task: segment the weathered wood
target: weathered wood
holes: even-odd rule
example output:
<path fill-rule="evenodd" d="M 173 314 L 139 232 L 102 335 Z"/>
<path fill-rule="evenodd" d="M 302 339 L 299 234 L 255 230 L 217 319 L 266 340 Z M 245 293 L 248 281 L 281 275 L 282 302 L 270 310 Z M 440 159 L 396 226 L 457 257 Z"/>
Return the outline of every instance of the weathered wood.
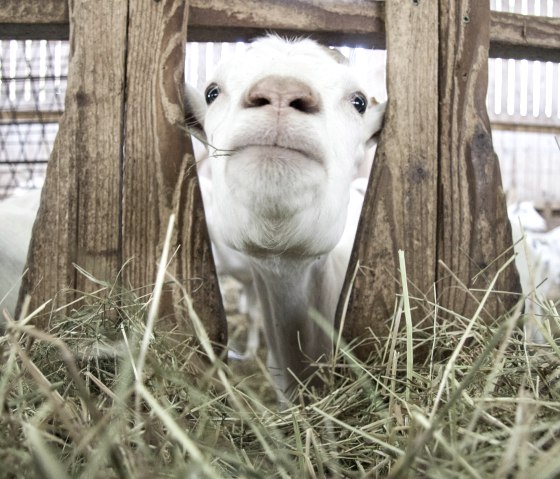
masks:
<path fill-rule="evenodd" d="M 509 58 L 560 62 L 560 18 L 541 17 L 499 12 L 492 12 L 490 28 L 490 49 L 489 56 L 497 58 Z"/>
<path fill-rule="evenodd" d="M 248 41 L 255 37 L 272 30 L 288 35 L 310 35 L 318 40 L 333 44 L 384 48 L 384 36 L 383 19 L 384 3 L 377 0 L 355 0 L 351 2 L 340 2 L 333 0 L 326 2 L 317 2 L 313 0 L 294 0 L 284 1 L 272 0 L 265 2 L 261 0 L 192 0 L 190 6 L 189 41 Z M 8 4 L 0 6 L 0 38 L 13 39 L 68 39 L 68 13 L 65 9 L 66 0 L 7 0 Z M 43 10 L 46 16 L 40 15 Z"/>
<path fill-rule="evenodd" d="M 384 48 L 384 16 L 385 2 L 374 0 L 354 0 L 350 2 L 341 2 L 333 0 L 319 2 L 312 0 L 273 0 L 265 2 L 261 0 L 193 0 L 191 4 L 191 21 L 189 41 L 246 41 L 263 34 L 263 30 L 273 31 L 290 36 L 297 35 L 306 35 L 332 45 L 348 45 L 372 48 Z"/>
<path fill-rule="evenodd" d="M 512 251 L 502 256 L 512 245 L 511 228 L 507 217 L 505 196 L 502 189 L 499 162 L 493 150 L 491 132 L 486 107 L 489 31 L 489 2 L 469 0 L 460 3 L 440 0 L 440 57 L 439 90 L 440 94 L 439 127 L 439 166 L 438 259 L 446 265 L 438 265 L 438 293 L 440 305 L 470 318 L 479 304 L 470 295 L 481 298 L 482 294 L 474 289 L 486 290 L 497 271 L 512 256 Z M 493 294 L 487 302 L 483 319 L 492 320 L 512 307 L 518 299 L 515 295 L 503 295 Z M 513 263 L 499 278 L 494 288 L 498 291 L 520 291 L 517 275 Z M 451 278 L 446 266 L 472 291 L 467 292 Z"/>
<path fill-rule="evenodd" d="M 189 26 L 189 41 L 246 41 L 267 31 L 273 30 L 286 35 L 309 35 L 319 40 L 334 44 L 349 44 L 380 48 L 384 48 L 383 10 L 385 4 L 376 0 L 357 0 L 353 2 L 343 3 L 334 1 L 318 3 L 310 0 L 270 1 L 265 7 L 260 0 L 215 0 L 211 1 L 195 0 L 191 2 L 191 20 Z M 68 39 L 68 13 L 65 9 L 66 0 L 6 0 L 8 4 L 0 6 L 0 38 L 13 39 Z"/>
<path fill-rule="evenodd" d="M 553 124 L 543 124 L 528 122 L 519 122 L 497 121 L 491 121 L 491 130 L 496 131 L 502 130 L 503 131 L 526 132 L 542 133 L 554 135 L 560 135 L 560 124 L 555 125 Z M 537 162 L 543 160 L 543 158 L 535 157 L 533 161 Z"/>
<path fill-rule="evenodd" d="M 32 307 L 38 306 L 65 288 L 77 288 L 87 292 L 93 289 L 71 264 L 76 263 L 97 277 L 114 279 L 119 268 L 119 187 L 122 126 L 127 10 L 125 5 L 106 0 L 94 3 L 77 1 L 70 3 L 74 27 L 71 38 L 74 53 L 69 64 L 69 74 L 64 113 L 48 166 L 40 207 L 34 227 L 27 262 L 29 270 L 22 283 L 22 291 L 32 294 Z M 72 292 L 58 297 L 58 304 L 65 304 L 76 297 Z"/>
<path fill-rule="evenodd" d="M 247 41 L 270 30 L 289 35 L 310 35 L 319 40 L 332 45 L 361 46 L 384 48 L 385 42 L 384 10 L 386 2 L 374 0 L 356 0 L 349 2 L 302 0 L 281 1 L 277 0 L 192 0 L 188 37 L 189 41 Z M 491 38 L 490 57 L 525 58 L 537 60 L 560 62 L 560 19 L 498 12 L 491 12 Z M 67 0 L 4 0 L 0 6 L 0 39 L 68 39 L 68 19 Z"/>
<path fill-rule="evenodd" d="M 184 52 L 188 11 L 188 2 L 165 0 L 156 3 L 151 0 L 134 0 L 130 5 L 128 36 L 126 138 L 123 201 L 123 259 L 134 258 L 133 262 L 123 272 L 125 283 L 139 289 L 148 285 L 147 280 L 154 278 L 169 216 L 172 212 L 176 213 L 178 222 L 174 240 L 180 247 L 169 270 L 192 297 L 195 309 L 207 327 L 211 339 L 225 345 L 227 333 L 222 305 L 207 232 L 191 142 L 185 140 L 185 133 L 180 128 L 183 123 L 182 97 L 183 79 Z M 175 288 L 173 298 L 169 295 L 161 313 L 174 315 L 186 304 L 181 303 L 182 293 Z"/>
<path fill-rule="evenodd" d="M 0 4 L 0 39 L 69 39 L 69 9 L 68 0 L 3 0 Z"/>
<path fill-rule="evenodd" d="M 0 23 L 27 24 L 39 25 L 42 24 L 69 24 L 69 6 L 67 0 L 3 0 L 0 9 Z"/>
<path fill-rule="evenodd" d="M 437 80 L 438 42 L 437 4 L 433 2 L 411 2 L 407 0 L 394 0 L 387 3 L 386 12 L 388 57 L 387 81 L 389 102 L 384 126 L 379 143 L 349 268 L 338 313 L 339 317 L 344 314 L 344 302 L 348 298 L 344 333 L 347 338 L 361 337 L 369 328 L 375 335 L 386 335 L 393 311 L 396 293 L 400 291 L 398 276 L 398 249 L 405 250 L 408 277 L 415 294 L 426 293 L 435 281 L 436 260 L 438 106 Z M 356 352 L 367 357 L 367 347 Z"/>
<path fill-rule="evenodd" d="M 409 289 L 414 297 L 433 297 L 434 284 L 441 318 L 451 319 L 443 312 L 447 310 L 469 317 L 475 312 L 482 294 L 475 289 L 486 289 L 493 276 L 512 254 L 504 254 L 512 243 L 498 160 L 493 150 L 486 105 L 489 23 L 488 3 L 474 0 L 461 2 L 436 2 L 394 1 L 387 4 L 386 14 L 388 57 L 387 81 L 389 102 L 384 129 L 381 136 L 338 314 L 344 321 L 344 335 L 351 340 L 371 331 L 376 335 L 386 335 L 396 295 L 401 289 L 398 283 L 398 249 L 405 250 Z M 492 294 L 482 315 L 485 320 L 495 319 L 515 304 L 517 296 Z M 511 292 L 520 291 L 513 263 L 497 281 L 493 290 Z M 417 325 L 427 317 L 420 303 L 414 303 L 413 322 Z M 365 346 L 356 350 L 357 354 L 365 358 L 369 352 Z M 454 280 L 449 270 L 459 279 Z"/>
<path fill-rule="evenodd" d="M 40 123 L 58 123 L 61 119 L 63 115 L 63 111 L 39 111 L 35 110 L 31 111 L 24 111 L 20 110 L 12 111 L 0 111 L 0 124 L 9 124 Z"/>
<path fill-rule="evenodd" d="M 182 0 L 161 0 L 101 1 L 74 0 L 70 3 L 72 20 L 71 55 L 65 110 L 48 168 L 41 204 L 33 231 L 28 261 L 29 271 L 23 282 L 22 291 L 32 293 L 32 308 L 52 297 L 65 287 L 90 292 L 95 286 L 73 268 L 73 262 L 101 280 L 115 281 L 120 270 L 124 287 L 135 288 L 139 294 L 149 292 L 156 276 L 156 270 L 170 214 L 174 212 L 178 218 L 173 243 L 178 249 L 168 270 L 192 297 L 198 313 L 215 342 L 225 344 L 227 333 L 196 176 L 191 144 L 181 127 L 183 122 L 182 97 L 188 3 Z M 169 287 L 161 312 L 178 331 L 188 331 L 183 293 L 177 288 Z M 56 305 L 63 305 L 75 298 L 76 294 L 68 292 L 57 298 Z"/>

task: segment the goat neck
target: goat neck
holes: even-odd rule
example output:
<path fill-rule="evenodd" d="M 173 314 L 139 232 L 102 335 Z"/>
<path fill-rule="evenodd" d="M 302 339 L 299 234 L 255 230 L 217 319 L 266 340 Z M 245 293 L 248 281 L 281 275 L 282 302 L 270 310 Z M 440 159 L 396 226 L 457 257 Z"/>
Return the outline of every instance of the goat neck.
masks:
<path fill-rule="evenodd" d="M 252 259 L 251 264 L 256 288 L 264 315 L 267 319 L 264 324 L 264 332 L 269 347 L 268 366 L 280 397 L 290 397 L 297 387 L 296 377 L 303 381 L 310 378 L 317 370 L 317 362 L 329 360 L 324 353 L 331 350 L 331 343 L 325 327 L 332 328 L 343 275 L 337 271 L 337 262 L 332 254 L 315 257 L 299 258 L 275 257 Z M 311 384 L 316 385 L 321 382 L 317 378 L 311 378 Z"/>

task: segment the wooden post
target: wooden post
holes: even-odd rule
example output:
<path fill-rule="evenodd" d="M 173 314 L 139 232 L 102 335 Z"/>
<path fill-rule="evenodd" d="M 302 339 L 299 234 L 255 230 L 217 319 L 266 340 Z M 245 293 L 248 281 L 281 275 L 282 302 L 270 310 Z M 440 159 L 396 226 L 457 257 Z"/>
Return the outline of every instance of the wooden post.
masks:
<path fill-rule="evenodd" d="M 32 295 L 31 307 L 36 307 L 58 294 L 57 305 L 66 304 L 76 296 L 65 288 L 91 291 L 94 286 L 77 273 L 72 263 L 78 264 L 98 278 L 114 280 L 121 264 L 119 253 L 120 238 L 119 223 L 121 149 L 123 132 L 122 116 L 124 108 L 127 2 L 100 1 L 95 3 L 78 0 L 70 3 L 71 35 L 71 57 L 64 113 L 49 162 L 39 210 L 34 226 L 27 262 L 28 274 L 23 278 L 21 292 Z"/>
<path fill-rule="evenodd" d="M 71 41 L 71 58 L 65 110 L 49 165 L 40 208 L 34 228 L 28 259 L 29 271 L 23 282 L 22 293 L 31 293 L 33 308 L 51 298 L 65 287 L 90 292 L 95 286 L 77 273 L 72 263 L 76 263 L 97 278 L 114 282 L 123 265 L 122 280 L 125 287 L 148 293 L 155 279 L 157 266 L 169 217 L 173 212 L 177 215 L 174 244 L 179 248 L 169 270 L 191 295 L 196 309 L 214 341 L 225 345 L 227 331 L 203 213 L 191 144 L 183 130 L 182 92 L 185 44 L 187 31 L 188 2 L 183 0 L 86 1 L 74 0 L 70 2 Z M 173 295 L 168 294 L 162 307 L 162 315 L 169 317 L 179 330 L 188 329 L 180 317 L 185 315 L 180 292 L 176 287 Z M 68 292 L 58 296 L 57 305 L 64 305 L 76 298 L 76 293 Z"/>
<path fill-rule="evenodd" d="M 439 121 L 439 159 L 440 175 L 439 186 L 438 257 L 444 265 L 438 264 L 438 283 L 439 302 L 444 307 L 469 317 L 474 314 L 478 305 L 471 295 L 480 299 L 493 277 L 513 254 L 511 228 L 507 215 L 505 195 L 502 186 L 498 159 L 493 149 L 491 133 L 486 104 L 490 18 L 489 3 L 473 0 L 458 2 L 440 1 L 440 43 L 439 94 L 440 98 Z M 492 294 L 483 311 L 483 318 L 490 322 L 514 306 L 518 299 L 517 295 Z M 494 287 L 495 291 L 520 292 L 519 279 L 512 263 L 500 276 Z M 447 268 L 458 276 L 460 281 L 470 288 L 468 293 L 451 277 Z"/>
<path fill-rule="evenodd" d="M 437 170 L 437 61 L 438 55 L 437 2 L 415 2 L 408 0 L 395 0 L 386 3 L 387 82 L 389 102 L 383 131 L 381 135 L 372 172 L 338 313 L 342 316 L 345 299 L 349 300 L 345 321 L 345 336 L 350 339 L 360 337 L 370 328 L 375 335 L 385 335 L 388 330 L 388 320 L 393 313 L 398 285 L 398 249 L 406 251 L 407 268 L 410 280 L 421 293 L 426 293 L 435 281 L 436 261 Z M 368 346 L 356 350 L 360 356 L 367 357 Z"/>
<path fill-rule="evenodd" d="M 170 271 L 183 285 L 193 300 L 195 309 L 207 328 L 211 339 L 222 344 L 226 342 L 227 330 L 206 227 L 203 208 L 190 141 L 185 141 L 185 133 L 180 128 L 183 124 L 182 96 L 183 72 L 188 16 L 188 2 L 181 0 L 168 0 L 157 3 L 152 0 L 135 0 L 130 2 L 128 35 L 126 127 L 123 202 L 123 259 L 134 258 L 133 262 L 124 272 L 125 283 L 137 288 L 147 285 L 155 276 L 159 254 L 170 213 L 175 212 L 177 216 L 176 243 L 181 246 Z M 181 302 L 181 293 L 175 288 L 175 294 L 162 312 L 172 315 L 172 324 L 177 310 L 186 307 Z"/>
<path fill-rule="evenodd" d="M 376 335 L 386 336 L 394 309 L 396 296 L 401 290 L 399 283 L 398 249 L 405 250 L 409 289 L 412 296 L 437 300 L 440 305 L 463 315 L 471 315 L 478 303 L 454 282 L 440 260 L 469 288 L 486 288 L 489 279 L 510 255 L 500 257 L 511 245 L 511 233 L 507 217 L 498 161 L 493 151 L 485 105 L 490 13 L 487 2 L 467 1 L 462 2 L 394 0 L 386 3 L 387 78 L 389 103 L 352 256 L 337 315 L 338 323 L 344 318 L 344 334 L 349 339 L 363 336 L 369 329 Z M 496 317 L 515 304 L 516 296 L 496 296 L 488 304 L 486 318 Z M 513 265 L 500 278 L 494 289 L 501 291 L 519 291 L 519 285 Z M 434 315 L 419 301 L 412 315 L 415 325 Z M 366 345 L 356 351 L 359 356 L 366 358 L 371 350 Z M 487 273 L 473 280 L 484 268 Z"/>

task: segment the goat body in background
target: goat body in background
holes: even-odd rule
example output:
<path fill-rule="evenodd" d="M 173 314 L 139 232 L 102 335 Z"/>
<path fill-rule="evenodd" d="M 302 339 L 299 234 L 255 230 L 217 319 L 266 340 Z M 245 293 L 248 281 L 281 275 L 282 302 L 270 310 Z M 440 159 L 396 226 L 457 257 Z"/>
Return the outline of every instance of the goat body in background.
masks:
<path fill-rule="evenodd" d="M 528 318 L 525 328 L 526 340 L 539 342 L 543 339 L 539 324 L 544 319 L 545 313 L 541 305 L 548 301 L 556 303 L 560 300 L 560 227 L 545 233 L 547 228 L 546 221 L 536 210 L 531 202 L 526 201 L 508 206 L 508 215 L 511 223 L 515 254 L 516 254 L 515 262 L 519 275 L 523 294 L 525 298 L 525 313 Z"/>
<path fill-rule="evenodd" d="M 26 262 L 28 246 L 30 241 L 32 228 L 39 204 L 41 190 L 33 190 L 19 195 L 15 195 L 0 202 L 0 309 L 7 309 L 13 316 L 16 306 L 21 280 Z M 0 314 L 0 326 L 4 321 L 3 315 Z"/>

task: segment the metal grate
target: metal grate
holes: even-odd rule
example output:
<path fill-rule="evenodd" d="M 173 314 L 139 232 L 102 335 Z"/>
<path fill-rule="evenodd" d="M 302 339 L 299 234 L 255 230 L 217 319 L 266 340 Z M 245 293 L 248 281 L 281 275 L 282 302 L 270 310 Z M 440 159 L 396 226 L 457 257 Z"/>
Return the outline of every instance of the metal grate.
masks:
<path fill-rule="evenodd" d="M 27 189 L 42 186 L 46 166 L 58 128 L 58 121 L 63 111 L 68 69 L 68 42 L 56 41 L 25 41 L 5 40 L 0 42 L 0 197 L 5 197 L 19 188 Z"/>

